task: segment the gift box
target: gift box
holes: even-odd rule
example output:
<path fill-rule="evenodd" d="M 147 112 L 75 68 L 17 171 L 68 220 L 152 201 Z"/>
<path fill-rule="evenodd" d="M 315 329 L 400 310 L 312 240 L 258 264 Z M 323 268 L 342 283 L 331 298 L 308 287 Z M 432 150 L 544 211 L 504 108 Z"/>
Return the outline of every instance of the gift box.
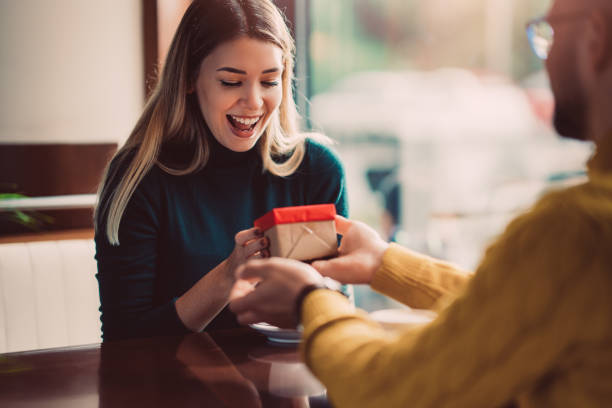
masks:
<path fill-rule="evenodd" d="M 337 237 L 334 219 L 336 214 L 335 206 L 331 204 L 322 204 L 318 205 L 312 205 L 276 208 L 255 220 L 254 225 L 263 231 L 270 243 L 269 248 L 271 256 L 276 256 L 304 261 L 318 259 L 337 255 Z"/>

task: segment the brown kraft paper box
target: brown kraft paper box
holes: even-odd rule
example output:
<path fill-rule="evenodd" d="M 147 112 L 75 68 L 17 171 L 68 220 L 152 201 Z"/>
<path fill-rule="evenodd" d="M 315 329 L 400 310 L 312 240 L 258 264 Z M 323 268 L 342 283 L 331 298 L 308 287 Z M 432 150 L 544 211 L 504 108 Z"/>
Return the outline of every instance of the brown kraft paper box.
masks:
<path fill-rule="evenodd" d="M 308 261 L 330 257 L 337 255 L 337 238 L 334 220 L 336 213 L 334 204 L 320 204 L 300 206 L 276 208 L 254 221 L 254 226 L 262 230 L 270 242 L 269 248 L 271 256 L 283 257 L 303 261 Z"/>

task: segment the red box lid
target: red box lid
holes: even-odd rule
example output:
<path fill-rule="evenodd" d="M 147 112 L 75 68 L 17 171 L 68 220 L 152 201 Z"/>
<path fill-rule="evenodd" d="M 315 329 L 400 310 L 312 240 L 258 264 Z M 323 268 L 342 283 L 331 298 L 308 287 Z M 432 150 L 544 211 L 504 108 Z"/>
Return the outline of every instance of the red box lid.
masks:
<path fill-rule="evenodd" d="M 254 221 L 254 226 L 259 228 L 264 231 L 276 225 L 281 224 L 304 222 L 321 221 L 334 220 L 336 213 L 335 204 L 319 204 L 317 205 L 310 205 L 287 207 L 275 208 Z"/>

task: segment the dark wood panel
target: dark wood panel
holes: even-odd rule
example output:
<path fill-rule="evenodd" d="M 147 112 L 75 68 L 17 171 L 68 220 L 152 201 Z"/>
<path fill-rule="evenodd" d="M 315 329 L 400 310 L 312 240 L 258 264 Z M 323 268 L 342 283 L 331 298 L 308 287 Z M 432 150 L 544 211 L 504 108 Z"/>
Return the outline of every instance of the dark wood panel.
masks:
<path fill-rule="evenodd" d="M 9 193 L 20 193 L 30 197 L 96 193 L 105 167 L 117 148 L 117 143 L 108 143 L 104 144 L 0 144 L 0 192 Z M 42 231 L 81 228 L 92 228 L 92 209 L 73 209 L 36 212 L 27 213 L 39 220 L 45 220 L 38 225 L 34 222 L 25 226 L 16 221 L 13 213 L 0 213 L 0 235 L 7 235 L 31 232 L 33 227 Z"/>
<path fill-rule="evenodd" d="M 95 193 L 104 168 L 117 148 L 116 142 L 106 144 L 0 144 L 0 189 L 5 192 L 14 191 L 33 197 L 72 194 L 82 194 Z"/>
<path fill-rule="evenodd" d="M 144 85 L 146 100 L 155 85 L 157 80 L 159 59 L 158 52 L 158 13 L 157 0 L 142 0 L 142 21 L 144 64 L 144 75 L 145 81 Z"/>
<path fill-rule="evenodd" d="M 287 21 L 293 37 L 295 38 L 295 26 L 296 22 L 295 9 L 295 2 L 298 0 L 275 0 L 273 1 L 279 9 L 283 12 L 286 17 Z"/>

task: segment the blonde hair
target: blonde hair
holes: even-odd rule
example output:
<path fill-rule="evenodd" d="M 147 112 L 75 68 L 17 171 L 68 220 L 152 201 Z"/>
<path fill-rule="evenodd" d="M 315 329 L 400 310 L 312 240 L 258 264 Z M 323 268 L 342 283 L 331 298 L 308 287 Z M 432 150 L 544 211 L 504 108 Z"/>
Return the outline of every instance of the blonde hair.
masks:
<path fill-rule="evenodd" d="M 264 170 L 278 176 L 287 176 L 296 171 L 304 157 L 306 135 L 299 133 L 298 126 L 299 119 L 292 93 L 294 44 L 283 16 L 271 0 L 194 0 L 183 16 L 172 42 L 160 78 L 135 126 L 125 144 L 116 154 L 106 169 L 98 193 L 99 200 L 94 216 L 96 232 L 105 224 L 104 232 L 110 244 L 119 245 L 119 225 L 128 203 L 137 187 L 149 170 L 155 165 L 171 175 L 186 175 L 202 169 L 207 163 L 210 155 L 210 140 L 212 136 L 204 120 L 195 93 L 188 92 L 195 84 L 201 61 L 222 43 L 244 36 L 273 43 L 283 51 L 282 96 L 281 103 L 258 142 L 258 147 Z M 174 168 L 159 161 L 162 145 L 167 142 L 189 145 L 194 152 L 191 162 L 184 168 Z M 282 156 L 285 160 L 280 161 L 274 159 Z"/>

